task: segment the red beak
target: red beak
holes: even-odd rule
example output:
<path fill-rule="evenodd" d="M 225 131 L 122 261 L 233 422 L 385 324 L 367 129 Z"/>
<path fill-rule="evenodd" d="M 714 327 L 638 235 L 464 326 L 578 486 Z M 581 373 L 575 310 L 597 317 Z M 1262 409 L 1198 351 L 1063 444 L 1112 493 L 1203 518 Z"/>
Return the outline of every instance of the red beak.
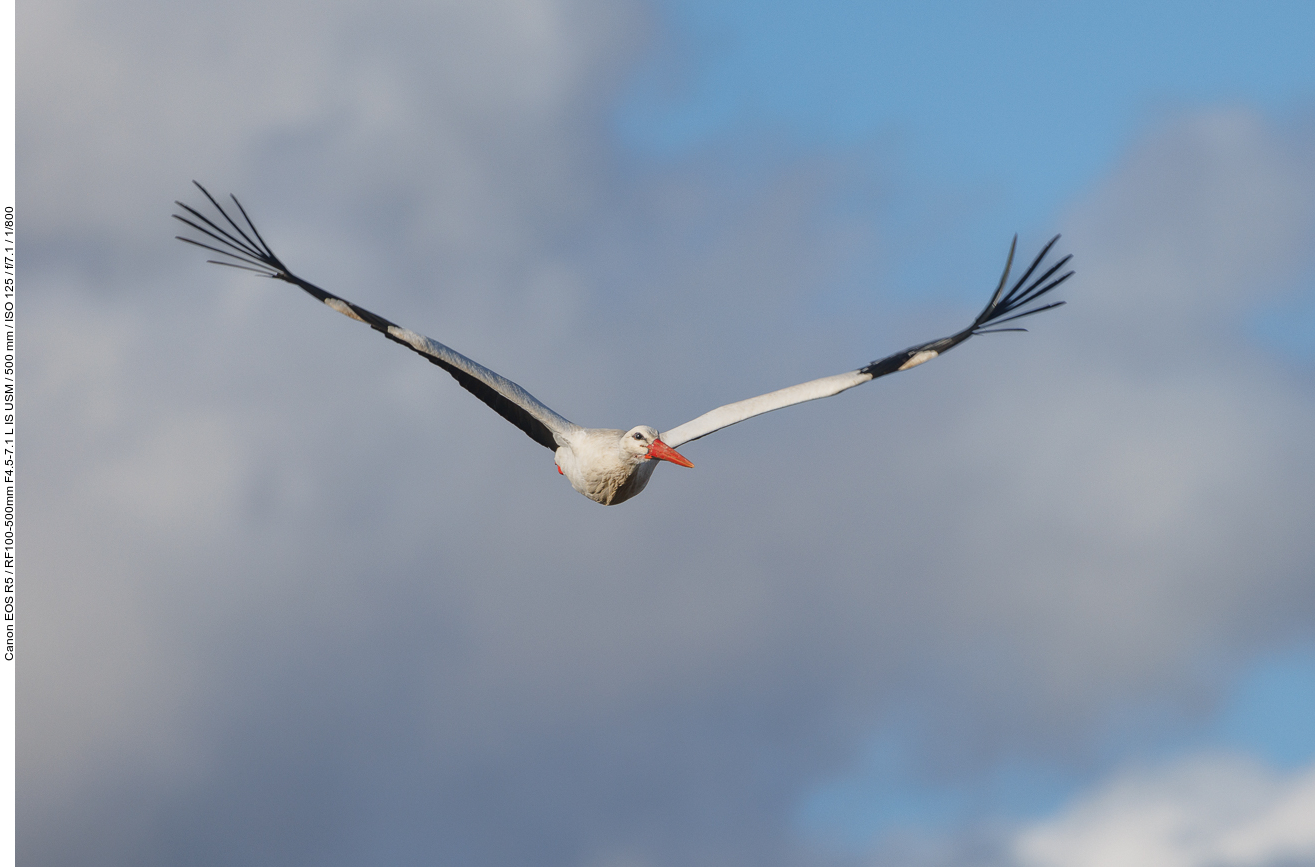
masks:
<path fill-rule="evenodd" d="M 656 459 L 665 460 L 686 467 L 693 468 L 694 464 L 659 439 L 655 439 L 645 457 L 651 459 Z"/>

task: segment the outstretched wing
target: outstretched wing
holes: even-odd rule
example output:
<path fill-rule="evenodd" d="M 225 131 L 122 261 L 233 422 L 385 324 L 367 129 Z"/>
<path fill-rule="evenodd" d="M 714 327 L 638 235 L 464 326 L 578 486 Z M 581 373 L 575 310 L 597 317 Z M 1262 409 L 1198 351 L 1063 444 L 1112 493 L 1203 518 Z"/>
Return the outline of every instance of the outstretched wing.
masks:
<path fill-rule="evenodd" d="M 211 220 L 195 209 L 181 202 L 175 203 L 191 216 L 173 216 L 219 246 L 178 235 L 178 240 L 207 249 L 227 258 L 208 262 L 246 270 L 293 284 L 340 313 L 367 324 L 390 339 L 412 349 L 452 375 L 459 384 L 533 439 L 550 450 L 555 450 L 577 426 L 539 401 L 520 386 L 437 341 L 403 328 L 352 303 L 329 293 L 290 272 L 264 241 L 234 195 L 231 200 L 246 223 L 244 230 L 203 186 L 193 181 L 218 212 L 220 220 Z"/>
<path fill-rule="evenodd" d="M 983 311 L 970 326 L 951 336 L 921 344 L 869 364 L 857 370 L 815 380 L 722 406 L 661 434 L 663 442 L 674 448 L 744 420 L 777 409 L 834 395 L 884 375 L 909 369 L 934 358 L 976 334 L 1027 330 L 1019 327 L 999 328 L 1002 324 L 1060 306 L 1066 302 L 1061 301 L 1022 310 L 1072 276 L 1071 270 L 1057 277 L 1053 276 L 1072 258 L 1066 255 L 1034 279 L 1032 277 L 1058 239 L 1057 234 L 1041 251 L 1021 278 L 1004 294 L 1017 242 L 1015 235 L 999 285 Z"/>

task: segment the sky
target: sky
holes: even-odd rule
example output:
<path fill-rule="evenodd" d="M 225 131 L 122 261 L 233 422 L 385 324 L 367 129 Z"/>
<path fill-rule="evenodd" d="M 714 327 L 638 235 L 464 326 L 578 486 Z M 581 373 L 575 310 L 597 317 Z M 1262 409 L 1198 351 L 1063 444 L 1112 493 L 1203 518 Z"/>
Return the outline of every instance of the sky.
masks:
<path fill-rule="evenodd" d="M 1315 455 L 1315 71 L 1308 4 L 1038 3 L 709 3 L 572 0 L 347 4 L 56 0 L 19 10 L 18 135 L 23 616 L 19 668 L 19 857 L 23 864 L 178 864 L 914 867 L 1284 867 L 1315 863 Z M 272 247 L 301 276 L 490 366 L 584 426 L 670 428 L 721 404 L 847 369 L 964 327 L 992 291 L 1014 233 L 1025 258 L 1057 232 L 1078 273 L 1027 333 L 976 338 L 930 365 L 737 426 L 682 448 L 696 469 L 662 468 L 640 498 L 606 509 L 573 493 L 546 453 L 424 361 L 285 285 L 214 267 L 173 238 L 172 201 L 199 202 L 192 180 L 238 195 Z"/>

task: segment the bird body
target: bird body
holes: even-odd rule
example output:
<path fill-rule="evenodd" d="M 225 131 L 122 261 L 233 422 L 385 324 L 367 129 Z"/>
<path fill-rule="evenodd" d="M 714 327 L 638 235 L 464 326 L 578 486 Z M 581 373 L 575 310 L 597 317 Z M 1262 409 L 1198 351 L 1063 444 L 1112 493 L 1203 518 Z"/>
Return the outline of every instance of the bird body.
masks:
<path fill-rule="evenodd" d="M 541 445 L 554 451 L 556 468 L 578 492 L 603 505 L 617 505 L 643 492 L 660 460 L 691 468 L 693 464 L 674 448 L 768 411 L 831 396 L 890 373 L 907 370 L 933 359 L 976 334 L 1026 330 L 1021 328 L 999 328 L 1001 324 L 1063 305 L 1062 301 L 1021 310 L 1071 277 L 1073 271 L 1054 276 L 1072 257 L 1065 256 L 1034 279 L 1030 279 L 1059 237 L 1052 238 L 1009 292 L 1004 293 L 1016 245 L 1016 236 L 998 286 L 983 312 L 966 328 L 950 336 L 914 346 L 852 371 L 825 377 L 719 407 L 663 433 L 645 424 L 627 430 L 581 427 L 548 407 L 519 385 L 437 341 L 397 325 L 296 276 L 273 254 L 236 198 L 232 200 L 245 222 L 244 229 L 198 182 L 197 186 L 217 210 L 223 224 L 178 201 L 177 205 L 190 215 L 174 217 L 221 246 L 182 236 L 178 239 L 227 257 L 212 263 L 235 267 L 296 285 L 334 310 L 366 324 L 448 372 L 462 386 Z"/>
<path fill-rule="evenodd" d="M 579 428 L 566 437 L 567 442 L 556 450 L 555 459 L 559 472 L 569 480 L 575 490 L 589 498 L 604 505 L 616 505 L 633 497 L 644 490 L 660 459 L 690 467 L 694 465 L 662 442 L 656 430 L 647 426 L 640 426 L 629 431 Z"/>

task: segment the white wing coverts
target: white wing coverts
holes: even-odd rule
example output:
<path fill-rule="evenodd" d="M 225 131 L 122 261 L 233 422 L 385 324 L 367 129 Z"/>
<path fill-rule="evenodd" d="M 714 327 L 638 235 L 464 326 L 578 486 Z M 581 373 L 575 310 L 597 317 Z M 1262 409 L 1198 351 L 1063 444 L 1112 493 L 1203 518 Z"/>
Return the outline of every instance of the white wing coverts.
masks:
<path fill-rule="evenodd" d="M 221 255 L 223 260 L 208 260 L 293 284 L 340 313 L 367 324 L 393 341 L 412 349 L 453 376 L 459 384 L 543 446 L 554 451 L 569 444 L 583 429 L 566 419 L 516 384 L 439 342 L 406 329 L 322 289 L 290 272 L 264 241 L 236 197 L 231 200 L 246 224 L 241 227 L 199 183 L 194 182 L 221 216 L 215 222 L 189 206 L 176 202 L 189 216 L 173 216 L 217 245 L 178 235 L 178 239 Z M 818 379 L 719 407 L 662 434 L 662 440 L 671 449 L 752 417 L 781 408 L 838 394 L 875 378 L 914 367 L 932 359 L 977 334 L 1026 329 L 999 325 L 1063 305 L 1062 301 L 1024 309 L 1067 280 L 1074 271 L 1055 276 L 1072 257 L 1065 256 L 1033 279 L 1033 275 L 1058 239 L 1058 235 L 1044 246 L 1025 273 L 1005 292 L 1017 242 L 1016 235 L 998 286 L 982 313 L 968 327 L 948 337 L 925 343 L 873 362 L 857 370 Z"/>
<path fill-rule="evenodd" d="M 291 273 L 266 244 L 235 197 L 233 203 L 246 221 L 246 231 L 238 225 L 201 184 L 194 182 L 229 226 L 225 229 L 184 203 L 175 202 L 192 216 L 173 216 L 222 246 L 218 247 L 189 238 L 175 236 L 180 240 L 206 249 L 235 261 L 208 260 L 215 264 L 239 268 L 296 285 L 334 310 L 369 325 L 390 339 L 412 349 L 452 375 L 458 383 L 541 445 L 555 451 L 578 427 L 538 400 L 519 385 L 441 343 L 401 327 L 346 300 L 333 295 Z"/>
<path fill-rule="evenodd" d="M 1057 234 L 1043 248 L 1023 275 L 1003 297 L 1017 243 L 1015 235 L 998 288 L 983 311 L 969 327 L 948 337 L 918 345 L 871 363 L 857 370 L 811 381 L 719 407 L 677 427 L 662 433 L 663 442 L 674 448 L 755 416 L 781 408 L 834 395 L 884 375 L 909 369 L 932 359 L 974 335 L 1004 331 L 1026 331 L 1022 328 L 998 328 L 1004 323 L 1063 305 L 1063 300 L 1016 313 L 1073 276 L 1071 270 L 1059 276 L 1054 276 L 1072 257 L 1065 256 L 1029 283 L 1030 279 L 1058 239 Z"/>

